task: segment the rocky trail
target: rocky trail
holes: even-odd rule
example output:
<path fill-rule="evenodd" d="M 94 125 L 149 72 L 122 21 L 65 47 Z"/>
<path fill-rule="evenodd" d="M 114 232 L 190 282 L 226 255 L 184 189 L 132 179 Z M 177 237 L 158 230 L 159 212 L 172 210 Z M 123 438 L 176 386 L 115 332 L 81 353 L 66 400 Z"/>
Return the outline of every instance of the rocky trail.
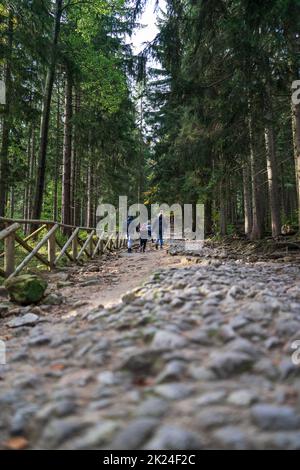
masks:
<path fill-rule="evenodd" d="M 5 292 L 1 289 L 0 318 L 0 338 L 6 342 L 7 365 L 0 366 L 0 448 L 69 449 L 300 449 L 300 366 L 292 361 L 292 343 L 300 338 L 300 294 L 299 261 L 291 255 L 277 259 L 240 256 L 225 249 L 208 246 L 197 256 L 171 249 L 172 256 L 160 251 L 130 255 L 123 253 L 108 255 L 86 266 L 69 268 L 47 276 L 50 284 L 48 297 L 39 306 L 17 307 L 6 302 Z"/>

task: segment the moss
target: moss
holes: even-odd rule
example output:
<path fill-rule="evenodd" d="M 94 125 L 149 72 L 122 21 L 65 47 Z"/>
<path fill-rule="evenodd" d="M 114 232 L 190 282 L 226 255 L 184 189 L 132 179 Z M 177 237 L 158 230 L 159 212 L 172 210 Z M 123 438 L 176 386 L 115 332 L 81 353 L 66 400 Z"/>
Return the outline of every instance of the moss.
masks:
<path fill-rule="evenodd" d="M 24 305 L 33 304 L 39 302 L 42 298 L 47 287 L 47 282 L 39 277 L 35 275 L 25 274 L 26 275 L 17 276 L 5 282 L 5 286 L 8 291 L 11 300 L 19 304 Z"/>

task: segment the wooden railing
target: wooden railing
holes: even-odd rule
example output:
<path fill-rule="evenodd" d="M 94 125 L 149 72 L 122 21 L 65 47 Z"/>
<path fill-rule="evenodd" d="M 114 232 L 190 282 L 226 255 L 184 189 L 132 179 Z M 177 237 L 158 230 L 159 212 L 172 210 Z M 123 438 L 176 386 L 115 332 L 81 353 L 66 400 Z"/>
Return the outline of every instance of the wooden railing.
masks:
<path fill-rule="evenodd" d="M 4 257 L 3 269 L 0 267 L 0 276 L 10 278 L 17 275 L 35 258 L 50 270 L 58 267 L 58 262 L 64 257 L 68 258 L 69 262 L 78 263 L 85 254 L 87 259 L 93 259 L 97 256 L 109 251 L 111 251 L 125 247 L 126 243 L 126 238 L 118 235 L 104 238 L 98 236 L 95 228 L 83 227 L 78 227 L 45 220 L 40 220 L 12 219 L 0 217 L 0 224 L 5 227 L 0 233 L 0 241 L 4 240 L 4 251 L 0 255 L 0 259 Z M 39 227 L 27 237 L 23 238 L 16 233 L 24 226 Z M 28 253 L 16 267 L 16 247 L 20 247 Z M 57 235 L 61 229 L 65 234 L 67 230 L 70 235 L 63 245 Z M 47 254 L 41 254 L 39 250 L 47 244 Z M 83 232 L 87 232 L 87 237 L 84 241 L 80 236 Z M 46 232 L 41 239 L 41 233 L 44 231 Z M 30 245 L 29 242 L 34 242 L 35 246 Z"/>

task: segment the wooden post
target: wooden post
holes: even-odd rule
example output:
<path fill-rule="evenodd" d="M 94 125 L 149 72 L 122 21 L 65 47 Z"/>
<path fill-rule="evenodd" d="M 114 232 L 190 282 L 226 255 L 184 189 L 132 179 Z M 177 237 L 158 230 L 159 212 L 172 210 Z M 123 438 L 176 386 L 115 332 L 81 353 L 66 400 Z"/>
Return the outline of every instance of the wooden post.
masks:
<path fill-rule="evenodd" d="M 56 243 L 55 232 L 53 232 L 50 236 L 48 240 L 48 260 L 50 265 L 50 269 L 52 269 L 53 268 L 55 264 L 56 254 Z M 52 227 L 53 226 L 49 225 L 47 227 L 48 231 L 50 231 Z"/>
<path fill-rule="evenodd" d="M 4 241 L 5 249 L 4 266 L 5 276 L 8 277 L 14 272 L 15 268 L 15 233 L 13 232 L 7 236 Z"/>
<path fill-rule="evenodd" d="M 72 251 L 73 259 L 76 260 L 78 255 L 78 238 L 77 234 L 76 234 L 72 241 Z"/>
<path fill-rule="evenodd" d="M 89 245 L 89 249 L 90 257 L 93 257 L 94 249 L 94 242 L 93 237 L 91 237 Z"/>

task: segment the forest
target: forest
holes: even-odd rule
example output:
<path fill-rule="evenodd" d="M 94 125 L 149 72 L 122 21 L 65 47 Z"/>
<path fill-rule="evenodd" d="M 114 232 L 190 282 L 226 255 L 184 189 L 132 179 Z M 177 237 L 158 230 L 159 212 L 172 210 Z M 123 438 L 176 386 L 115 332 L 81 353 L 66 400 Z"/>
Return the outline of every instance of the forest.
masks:
<path fill-rule="evenodd" d="M 277 237 L 281 234 L 296 233 L 300 225 L 300 101 L 297 97 L 297 82 L 300 78 L 300 1 L 293 0 L 168 0 L 161 5 L 157 2 L 159 34 L 136 56 L 129 41 L 139 24 L 140 15 L 148 1 L 104 0 L 7 0 L 1 2 L 0 44 L 1 48 L 0 79 L 5 92 L 1 108 L 0 217 L 55 220 L 70 225 L 95 226 L 97 204 L 101 201 L 116 204 L 120 195 L 127 195 L 130 202 L 157 203 L 205 203 L 206 234 L 217 236 L 243 234 L 253 240 L 268 236 Z"/>
<path fill-rule="evenodd" d="M 0 450 L 97 450 L 84 456 L 84 465 L 95 456 L 95 465 L 136 464 L 194 464 L 202 461 L 203 450 L 300 450 L 300 0 L 0 0 Z M 0 458 L 10 466 L 15 453 L 7 452 Z M 32 466 L 32 454 L 27 452 L 20 457 Z"/>

